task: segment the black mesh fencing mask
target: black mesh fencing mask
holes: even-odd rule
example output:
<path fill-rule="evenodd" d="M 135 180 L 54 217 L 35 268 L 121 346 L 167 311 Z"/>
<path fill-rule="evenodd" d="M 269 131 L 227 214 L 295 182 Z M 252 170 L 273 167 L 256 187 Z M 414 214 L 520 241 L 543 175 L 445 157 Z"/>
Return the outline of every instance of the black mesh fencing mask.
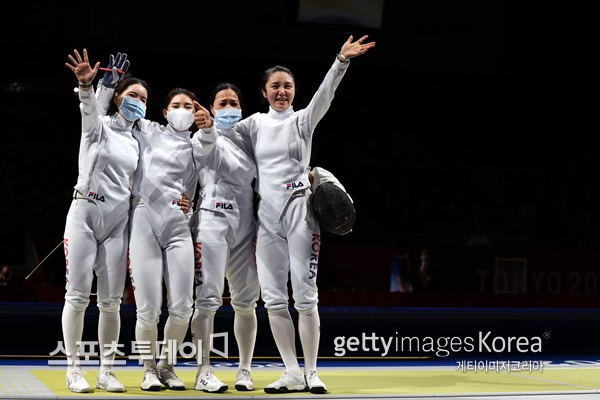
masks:
<path fill-rule="evenodd" d="M 316 217 L 322 228 L 334 234 L 340 235 L 344 235 L 352 231 L 352 228 L 356 218 L 356 212 L 352 201 L 349 195 L 343 190 L 331 182 L 327 182 L 318 186 L 311 195 L 311 203 Z"/>

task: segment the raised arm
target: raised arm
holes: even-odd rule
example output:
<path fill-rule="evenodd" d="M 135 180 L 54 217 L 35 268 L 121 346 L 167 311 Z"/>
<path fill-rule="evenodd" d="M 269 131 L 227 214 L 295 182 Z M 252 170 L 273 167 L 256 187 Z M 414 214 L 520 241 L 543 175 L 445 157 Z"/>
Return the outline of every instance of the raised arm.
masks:
<path fill-rule="evenodd" d="M 68 57 L 71 63 L 65 63 L 66 66 L 74 72 L 79 82 L 80 89 L 89 90 L 92 88 L 93 81 L 100 67 L 100 62 L 97 62 L 94 67 L 91 67 L 87 51 L 84 47 L 83 52 L 83 58 L 75 48 L 74 52 L 74 56 L 69 53 Z"/>
<path fill-rule="evenodd" d="M 90 132 L 95 126 L 98 116 L 98 111 L 97 104 L 93 95 L 93 82 L 100 66 L 100 62 L 97 62 L 93 68 L 89 61 L 87 50 L 83 48 L 83 57 L 75 48 L 74 55 L 69 54 L 68 57 L 71 63 L 65 63 L 66 66 L 73 71 L 78 80 L 79 90 L 79 96 L 81 103 L 80 107 L 82 115 L 82 132 Z"/>
<path fill-rule="evenodd" d="M 350 35 L 346 42 L 342 46 L 339 54 L 338 55 L 338 59 L 343 62 L 348 62 L 349 59 L 362 55 L 375 46 L 375 42 L 362 43 L 368 38 L 368 35 L 364 35 L 359 39 L 353 42 L 353 35 Z"/>
<path fill-rule="evenodd" d="M 116 58 L 113 54 L 110 54 L 109 59 L 108 67 L 106 69 L 102 68 L 105 72 L 101 81 L 102 85 L 107 88 L 114 88 L 121 79 L 128 69 L 130 65 L 130 62 L 127 57 L 126 53 L 117 52 Z"/>
<path fill-rule="evenodd" d="M 304 132 L 310 135 L 328 110 L 334 97 L 335 92 L 345 73 L 349 65 L 350 59 L 363 54 L 376 45 L 375 42 L 363 43 L 369 36 L 365 35 L 354 42 L 351 34 L 343 44 L 333 64 L 328 71 L 324 79 L 305 110 L 303 118 L 303 122 L 307 122 Z"/>
<path fill-rule="evenodd" d="M 127 58 L 127 54 L 118 52 L 116 57 L 110 53 L 108 67 L 104 69 L 106 71 L 103 76 L 103 77 L 99 82 L 96 95 L 98 102 L 99 113 L 102 115 L 106 115 L 112 101 L 114 90 L 117 84 L 122 78 L 130 66 L 130 62 Z"/>

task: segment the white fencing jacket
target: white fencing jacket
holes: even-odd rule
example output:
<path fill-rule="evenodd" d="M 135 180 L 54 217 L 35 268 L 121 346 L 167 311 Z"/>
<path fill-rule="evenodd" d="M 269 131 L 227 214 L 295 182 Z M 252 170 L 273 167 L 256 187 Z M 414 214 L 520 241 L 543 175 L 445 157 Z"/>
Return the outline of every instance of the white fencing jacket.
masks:
<path fill-rule="evenodd" d="M 287 205 L 293 194 L 310 187 L 308 175 L 313 133 L 318 123 L 323 117 L 329 108 L 334 97 L 334 93 L 348 67 L 349 63 L 342 63 L 336 59 L 326 75 L 324 80 L 306 108 L 295 112 L 292 107 L 280 112 L 269 107 L 268 113 L 256 113 L 237 123 L 235 128 L 241 135 L 249 137 L 252 144 L 258 171 L 257 183 L 263 211 L 272 216 L 274 221 L 280 221 Z"/>

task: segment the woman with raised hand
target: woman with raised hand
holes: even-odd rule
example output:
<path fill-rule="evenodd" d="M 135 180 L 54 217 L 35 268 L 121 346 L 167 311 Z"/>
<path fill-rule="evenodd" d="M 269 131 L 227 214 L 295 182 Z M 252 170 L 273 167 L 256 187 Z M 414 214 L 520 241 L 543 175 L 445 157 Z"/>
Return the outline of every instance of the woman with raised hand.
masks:
<path fill-rule="evenodd" d="M 140 356 L 144 365 L 144 374 L 141 389 L 148 391 L 159 391 L 163 385 L 172 390 L 186 390 L 185 384 L 176 374 L 174 368 L 178 349 L 186 335 L 193 310 L 194 253 L 189 222 L 192 211 L 190 207 L 197 183 L 197 172 L 193 158 L 191 140 L 191 129 L 194 122 L 194 104 L 199 102 L 194 92 L 177 86 L 169 91 L 164 101 L 163 116 L 167 120 L 165 125 L 142 118 L 132 132 L 139 145 L 139 162 L 133 178 L 129 252 L 129 269 L 136 305 L 136 342 L 141 345 Z M 163 282 L 165 287 L 168 316 L 165 324 L 159 362 L 156 363 L 158 328 L 163 302 Z M 101 107 L 107 107 L 112 93 L 110 88 L 100 87 L 98 99 Z"/>
<path fill-rule="evenodd" d="M 251 141 L 255 160 L 257 165 L 259 202 L 256 258 L 262 298 L 267 308 L 271 330 L 285 367 L 283 376 L 263 389 L 268 393 L 276 393 L 307 390 L 313 393 L 326 393 L 326 386 L 319 378 L 316 366 L 320 334 L 320 322 L 318 310 L 317 270 L 320 245 L 320 230 L 318 221 L 308 205 L 308 197 L 310 193 L 309 168 L 311 154 L 312 136 L 318 123 L 329 109 L 336 89 L 346 72 L 352 58 L 362 55 L 374 46 L 374 42 L 362 43 L 367 39 L 366 35 L 354 42 L 352 35 L 344 42 L 324 80 L 306 108 L 296 111 L 292 107 L 296 89 L 295 77 L 288 68 L 278 65 L 265 71 L 261 84 L 262 96 L 269 102 L 269 110 L 265 113 L 256 113 L 238 123 L 235 129 Z M 299 314 L 298 329 L 304 357 L 304 372 L 300 368 L 296 354 L 294 325 L 289 310 L 288 287 L 288 274 L 291 281 L 294 305 Z"/>
<path fill-rule="evenodd" d="M 108 71 L 103 79 L 107 86 L 113 85 L 114 94 L 111 100 L 111 110 L 105 117 L 100 114 L 93 88 L 93 81 L 99 69 L 100 62 L 91 67 L 87 50 L 83 49 L 83 56 L 76 50 L 68 57 L 70 62 L 65 65 L 74 72 L 79 84 L 79 95 L 82 120 L 82 131 L 79 153 L 79 172 L 72 202 L 68 212 L 64 235 L 64 246 L 66 262 L 66 287 L 65 302 L 62 314 L 62 330 L 68 362 L 66 380 L 68 388 L 73 392 L 91 392 L 80 365 L 78 354 L 83 331 L 85 310 L 89 304 L 94 274 L 97 276 L 97 305 L 99 309 L 98 336 L 101 355 L 101 367 L 97 379 L 96 388 L 112 392 L 122 392 L 126 389 L 117 379 L 112 369 L 120 331 L 120 306 L 125 284 L 127 269 L 128 226 L 131 194 L 130 181 L 138 165 L 139 151 L 138 143 L 132 136 L 132 127 L 143 115 L 148 98 L 149 86 L 145 81 L 134 77 L 125 77 Z M 129 64 L 125 57 L 120 59 L 117 66 L 110 66 L 124 72 Z"/>

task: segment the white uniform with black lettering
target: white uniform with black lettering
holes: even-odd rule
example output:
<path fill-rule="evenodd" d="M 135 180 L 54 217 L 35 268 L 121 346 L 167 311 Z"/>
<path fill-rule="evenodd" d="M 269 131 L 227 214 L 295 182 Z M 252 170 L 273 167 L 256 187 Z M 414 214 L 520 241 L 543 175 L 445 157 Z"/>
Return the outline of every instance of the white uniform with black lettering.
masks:
<path fill-rule="evenodd" d="M 137 314 L 136 341 L 150 341 L 154 349 L 163 299 L 163 280 L 166 287 L 167 307 L 169 315 L 165 328 L 165 340 L 176 340 L 180 345 L 185 335 L 193 309 L 194 254 L 191 233 L 189 227 L 189 216 L 182 212 L 179 201 L 184 193 L 190 200 L 194 196 L 197 178 L 189 132 L 177 132 L 169 125 L 165 126 L 142 119 L 139 128 L 132 131 L 140 146 L 140 163 L 134 175 L 129 254 L 130 264 L 130 275 L 134 292 Z M 177 332 L 176 337 L 167 337 L 170 329 Z"/>
<path fill-rule="evenodd" d="M 199 172 L 200 198 L 192 219 L 192 227 L 195 237 L 196 275 L 195 279 L 196 289 L 195 309 L 191 327 L 195 342 L 202 340 L 203 347 L 202 356 L 198 361 L 202 372 L 209 364 L 210 336 L 213 332 L 214 315 L 223 302 L 222 298 L 227 277 L 232 307 L 235 312 L 234 329 L 240 353 L 240 367 L 250 369 L 256 333 L 256 321 L 255 308 L 260 292 L 256 268 L 255 249 L 256 225 L 254 215 L 254 192 L 252 184 L 256 174 L 256 166 L 251 154 L 252 150 L 233 129 L 223 129 L 215 122 L 212 128 L 198 131 L 192 139 L 195 159 Z"/>
<path fill-rule="evenodd" d="M 318 349 L 319 323 L 317 307 L 318 295 L 316 282 L 319 253 L 321 243 L 319 225 L 312 211 L 307 206 L 307 200 L 310 193 L 308 176 L 313 132 L 317 124 L 328 110 L 333 99 L 335 90 L 343 77 L 348 65 L 340 62 L 336 59 L 307 107 L 295 112 L 292 107 L 280 112 L 270 107 L 268 113 L 256 113 L 237 123 L 236 130 L 251 140 L 257 165 L 259 202 L 256 258 L 262 298 L 268 311 L 272 331 L 287 370 L 299 370 L 294 343 L 295 332 L 288 308 L 288 274 L 290 274 L 294 305 L 299 314 L 299 329 L 305 360 L 305 368 L 315 369 Z"/>
<path fill-rule="evenodd" d="M 141 354 L 146 369 L 154 368 L 158 326 L 163 302 L 163 280 L 166 288 L 168 316 L 164 329 L 163 346 L 161 353 L 161 363 L 167 363 L 166 356 L 173 357 L 177 354 L 166 354 L 175 351 L 186 335 L 193 309 L 194 252 L 189 222 L 191 211 L 187 214 L 182 213 L 179 202 L 183 194 L 193 200 L 197 181 L 197 171 L 194 163 L 189 131 L 182 132 L 174 130 L 170 125 L 164 125 L 141 118 L 132 132 L 134 137 L 139 143 L 139 164 L 133 178 L 129 252 L 129 272 L 133 287 L 136 306 L 136 342 L 150 342 L 151 354 Z M 107 109 L 114 90 L 100 86 L 98 95 L 99 107 Z M 175 349 L 169 348 L 169 342 L 176 342 Z"/>
<path fill-rule="evenodd" d="M 128 224 L 131 192 L 129 184 L 138 162 L 138 143 L 133 137 L 131 131 L 133 124 L 117 113 L 112 116 L 102 116 L 98 114 L 98 107 L 93 89 L 79 91 L 80 105 L 82 117 L 82 133 L 79 154 L 79 170 L 75 195 L 68 212 L 64 234 L 64 246 L 66 262 L 66 290 L 62 321 L 63 332 L 66 350 L 69 355 L 69 368 L 79 365 L 77 341 L 81 341 L 84 321 L 84 313 L 89 303 L 94 273 L 97 277 L 97 304 L 100 311 L 99 330 L 100 353 L 112 342 L 118 343 L 120 328 L 119 312 L 127 271 Z M 102 356 L 102 363 L 112 364 L 115 355 L 108 357 Z"/>

